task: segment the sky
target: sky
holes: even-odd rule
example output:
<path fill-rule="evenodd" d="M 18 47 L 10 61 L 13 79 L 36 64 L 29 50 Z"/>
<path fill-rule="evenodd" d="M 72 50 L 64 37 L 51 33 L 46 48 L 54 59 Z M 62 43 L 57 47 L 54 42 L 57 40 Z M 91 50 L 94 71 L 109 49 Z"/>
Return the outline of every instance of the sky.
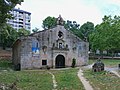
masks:
<path fill-rule="evenodd" d="M 21 5 L 17 5 L 16 9 L 17 8 L 21 8 L 19 9 L 24 10 L 30 12 L 31 12 L 31 29 L 38 28 L 41 30 L 43 30 L 42 27 L 42 22 L 45 18 L 49 16 L 54 17 L 56 17 L 57 18 L 60 14 L 64 20 L 76 21 L 77 23 L 81 25 L 87 22 L 87 21 L 92 22 L 96 25 L 96 24 L 100 24 L 102 21 L 102 17 L 103 19 L 104 15 L 112 15 L 110 16 L 119 15 L 120 17 L 120 0 L 24 0 Z"/>

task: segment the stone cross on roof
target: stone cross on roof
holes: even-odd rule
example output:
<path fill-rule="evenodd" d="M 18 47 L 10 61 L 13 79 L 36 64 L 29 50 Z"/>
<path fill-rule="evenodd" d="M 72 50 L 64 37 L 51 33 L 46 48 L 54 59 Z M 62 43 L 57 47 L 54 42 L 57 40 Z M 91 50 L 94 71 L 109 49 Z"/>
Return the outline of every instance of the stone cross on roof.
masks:
<path fill-rule="evenodd" d="M 64 21 L 62 17 L 61 16 L 60 14 L 59 17 L 57 19 L 57 25 L 63 25 L 64 23 Z"/>

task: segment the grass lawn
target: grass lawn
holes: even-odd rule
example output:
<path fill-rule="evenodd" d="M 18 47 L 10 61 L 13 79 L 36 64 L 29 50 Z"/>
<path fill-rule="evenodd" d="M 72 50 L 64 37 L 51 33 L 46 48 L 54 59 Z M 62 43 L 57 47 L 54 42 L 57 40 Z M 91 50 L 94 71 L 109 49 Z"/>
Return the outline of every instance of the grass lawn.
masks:
<path fill-rule="evenodd" d="M 52 90 L 53 88 L 52 76 L 45 70 L 46 71 L 39 70 L 41 71 L 37 70 L 38 71 L 33 70 L 29 71 L 31 70 L 27 70 L 25 71 L 10 71 L 0 72 L 0 83 L 3 83 L 9 85 L 17 80 L 17 87 L 23 90 Z M 78 69 L 77 69 L 73 68 L 75 69 L 59 70 L 48 70 L 54 74 L 57 82 L 57 90 L 85 90 L 82 84 L 77 76 Z"/>
<path fill-rule="evenodd" d="M 17 80 L 17 87 L 23 90 L 51 90 L 53 89 L 53 85 L 52 76 L 45 70 L 46 71 L 39 70 L 35 71 L 37 70 L 33 70 L 29 71 L 31 70 L 21 71 L 16 71 L 10 70 L 10 71 L 7 69 L 13 69 L 11 68 L 12 66 L 11 61 L 4 60 L 0 60 L 0 84 L 5 84 L 10 85 Z M 77 76 L 78 69 L 74 68 L 73 69 L 61 70 L 48 70 L 54 74 L 57 82 L 57 90 L 85 90 L 82 84 Z M 3 71 L 3 70 L 7 70 L 8 71 Z"/>
<path fill-rule="evenodd" d="M 73 68 L 73 69 L 59 70 L 53 71 L 51 72 L 55 75 L 56 79 L 58 85 L 57 90 L 85 90 L 81 82 L 77 76 L 78 69 Z"/>
<path fill-rule="evenodd" d="M 52 90 L 53 86 L 52 85 L 52 79 L 51 74 L 50 76 L 47 72 L 43 71 L 18 71 L 20 72 L 16 71 L 8 71 L 6 72 L 0 72 L 0 83 L 8 84 L 9 85 L 17 80 L 17 87 L 23 90 Z"/>
<path fill-rule="evenodd" d="M 12 68 L 12 62 L 10 60 L 6 60 L 2 59 L 1 61 L 0 59 L 0 70 L 8 70 Z"/>
<path fill-rule="evenodd" d="M 7 84 L 9 85 L 17 80 L 17 87 L 23 90 L 52 90 L 53 88 L 53 84 L 52 77 L 45 69 L 44 71 L 40 70 L 35 71 L 37 70 L 15 71 L 12 70 L 2 71 L 6 69 L 11 69 L 12 65 L 10 61 L 2 60 L 0 60 L 0 84 L 2 83 Z M 96 90 L 120 90 L 120 79 L 118 77 L 111 73 L 107 72 L 99 72 L 95 73 L 90 70 L 84 70 L 84 76 L 89 80 L 91 84 L 94 88 Z M 77 76 L 78 69 L 74 68 L 73 69 L 71 68 L 72 69 L 58 70 L 48 70 L 54 74 L 57 82 L 57 90 L 85 90 L 81 82 Z M 114 67 L 120 63 L 120 60 L 103 60 L 106 66 L 110 66 Z M 91 60 L 90 61 L 89 63 L 93 63 L 95 61 Z"/>
<path fill-rule="evenodd" d="M 113 74 L 109 72 L 104 71 L 102 72 L 93 72 L 90 70 L 84 70 L 84 76 L 85 76 L 88 81 L 89 79 L 90 84 L 93 86 L 94 90 L 120 90 L 120 78 Z"/>
<path fill-rule="evenodd" d="M 101 61 L 106 65 L 104 66 L 111 67 L 118 67 L 118 64 L 120 64 L 120 60 L 107 59 L 101 59 Z M 95 63 L 97 60 L 98 59 L 94 60 L 89 60 L 89 64 Z"/>

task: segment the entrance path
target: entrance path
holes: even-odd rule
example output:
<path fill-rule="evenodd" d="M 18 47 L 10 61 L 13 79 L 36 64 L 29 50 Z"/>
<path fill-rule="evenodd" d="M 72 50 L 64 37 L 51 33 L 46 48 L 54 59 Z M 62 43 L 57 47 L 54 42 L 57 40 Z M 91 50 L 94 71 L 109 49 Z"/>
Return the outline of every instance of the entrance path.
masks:
<path fill-rule="evenodd" d="M 57 87 L 57 83 L 55 77 L 52 73 L 48 71 L 49 74 L 52 75 L 53 83 L 53 90 L 58 90 L 56 89 Z"/>
<path fill-rule="evenodd" d="M 120 79 L 120 74 L 117 72 L 118 68 L 111 68 L 105 67 L 105 70 L 113 73 L 119 77 Z"/>
<path fill-rule="evenodd" d="M 93 90 L 92 86 L 91 86 L 87 80 L 83 77 L 83 71 L 80 69 L 79 68 L 78 75 L 79 79 L 80 79 L 84 86 L 86 90 Z"/>

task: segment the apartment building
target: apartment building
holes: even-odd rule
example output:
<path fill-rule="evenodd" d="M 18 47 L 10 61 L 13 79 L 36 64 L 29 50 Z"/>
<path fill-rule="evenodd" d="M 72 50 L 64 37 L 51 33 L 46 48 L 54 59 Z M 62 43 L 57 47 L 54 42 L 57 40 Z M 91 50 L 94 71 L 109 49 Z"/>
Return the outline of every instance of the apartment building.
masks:
<path fill-rule="evenodd" d="M 19 30 L 17 29 L 23 28 L 27 30 L 31 30 L 31 13 L 23 10 L 18 9 L 14 9 L 10 12 L 14 17 L 15 18 L 8 21 L 8 22 L 13 28 Z"/>

